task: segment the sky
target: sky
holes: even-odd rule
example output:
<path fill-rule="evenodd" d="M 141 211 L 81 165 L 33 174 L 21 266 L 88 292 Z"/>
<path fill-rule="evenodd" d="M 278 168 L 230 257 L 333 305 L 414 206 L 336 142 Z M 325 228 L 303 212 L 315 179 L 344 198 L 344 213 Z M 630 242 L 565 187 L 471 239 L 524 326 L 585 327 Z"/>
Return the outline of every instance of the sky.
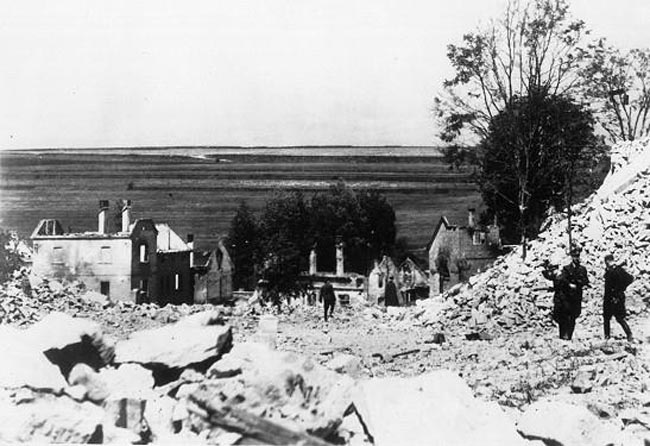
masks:
<path fill-rule="evenodd" d="M 505 2 L 493 0 L 436 1 L 432 0 L 205 0 L 182 1 L 154 0 L 20 0 L 0 0 L 0 149 L 213 145 L 257 146 L 316 145 L 434 145 L 439 142 L 431 111 L 434 97 L 452 70 L 446 58 L 446 46 L 501 12 Z M 619 47 L 650 47 L 650 3 L 646 0 L 573 0 L 572 13 Z"/>

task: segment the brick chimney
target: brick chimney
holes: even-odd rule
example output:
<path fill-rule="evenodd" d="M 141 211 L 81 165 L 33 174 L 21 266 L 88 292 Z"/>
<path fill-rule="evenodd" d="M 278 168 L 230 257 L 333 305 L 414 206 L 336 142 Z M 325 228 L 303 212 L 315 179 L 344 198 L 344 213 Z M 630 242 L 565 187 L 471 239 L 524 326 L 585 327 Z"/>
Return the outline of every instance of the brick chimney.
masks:
<path fill-rule="evenodd" d="M 98 226 L 98 233 L 103 234 L 107 233 L 108 214 L 109 204 L 109 200 L 99 200 Z"/>
<path fill-rule="evenodd" d="M 312 275 L 316 275 L 317 273 L 317 261 L 316 246 L 312 247 L 312 248 L 310 252 L 309 261 L 309 274 Z"/>
<path fill-rule="evenodd" d="M 468 227 L 470 228 L 474 228 L 475 226 L 475 209 L 473 208 L 469 208 L 468 211 Z"/>
<path fill-rule="evenodd" d="M 344 275 L 344 256 L 343 249 L 344 245 L 340 238 L 337 236 L 336 249 L 336 275 L 340 277 Z"/>
<path fill-rule="evenodd" d="M 131 216 L 131 200 L 124 200 L 123 202 L 122 213 L 122 232 L 128 232 L 130 224 Z"/>
<path fill-rule="evenodd" d="M 186 243 L 190 249 L 190 267 L 194 267 L 194 234 L 188 232 L 187 237 L 187 243 Z"/>

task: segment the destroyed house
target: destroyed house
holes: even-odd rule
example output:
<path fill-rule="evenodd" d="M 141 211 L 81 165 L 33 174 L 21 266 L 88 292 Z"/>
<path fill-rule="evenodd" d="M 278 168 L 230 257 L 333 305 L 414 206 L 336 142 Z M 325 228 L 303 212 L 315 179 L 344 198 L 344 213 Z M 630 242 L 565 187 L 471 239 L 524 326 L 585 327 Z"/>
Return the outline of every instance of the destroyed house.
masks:
<path fill-rule="evenodd" d="M 400 300 L 401 302 L 401 290 L 402 286 L 400 279 L 399 271 L 394 261 L 389 257 L 384 255 L 380 262 L 376 261 L 373 268 L 369 274 L 367 288 L 368 299 L 372 302 L 379 302 L 379 300 L 384 298 L 386 285 L 392 276 L 392 278 L 397 288 Z"/>
<path fill-rule="evenodd" d="M 424 269 L 413 259 L 408 257 L 398 266 L 397 271 L 398 279 L 402 286 L 401 290 L 404 295 L 407 302 L 411 302 L 419 298 L 424 298 L 428 297 L 429 291 L 429 279 Z"/>
<path fill-rule="evenodd" d="M 430 295 L 436 295 L 446 290 L 450 287 L 467 279 L 474 274 L 483 270 L 491 264 L 499 254 L 501 249 L 500 233 L 496 221 L 487 226 L 478 224 L 475 219 L 474 209 L 469 209 L 466 224 L 452 224 L 445 216 L 441 217 L 427 246 L 429 269 L 429 275 Z"/>
<path fill-rule="evenodd" d="M 219 240 L 217 248 L 211 251 L 199 251 L 193 253 L 192 266 L 192 271 L 194 279 L 194 303 L 222 303 L 229 300 L 233 297 L 233 284 L 232 280 L 234 271 L 234 264 L 222 240 Z"/>
<path fill-rule="evenodd" d="M 32 272 L 35 276 L 63 280 L 80 280 L 88 289 L 96 291 L 116 300 L 139 302 L 155 302 L 161 305 L 168 303 L 193 303 L 193 287 L 190 266 L 191 247 L 186 243 L 166 224 L 156 224 L 150 219 L 137 219 L 131 223 L 131 201 L 125 201 L 121 211 L 121 230 L 113 233 L 108 233 L 108 200 L 100 200 L 97 231 L 79 232 L 65 232 L 59 221 L 51 219 L 40 220 L 31 237 L 33 245 Z"/>

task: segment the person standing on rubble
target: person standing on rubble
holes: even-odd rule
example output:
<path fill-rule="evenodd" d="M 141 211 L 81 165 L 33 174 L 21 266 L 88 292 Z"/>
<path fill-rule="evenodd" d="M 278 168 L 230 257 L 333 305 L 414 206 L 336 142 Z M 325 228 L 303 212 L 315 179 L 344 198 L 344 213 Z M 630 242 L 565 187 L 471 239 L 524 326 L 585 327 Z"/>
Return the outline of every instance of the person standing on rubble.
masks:
<path fill-rule="evenodd" d="M 384 294 L 385 302 L 385 306 L 399 306 L 399 301 L 397 288 L 394 282 L 394 277 L 390 276 L 388 283 L 386 283 Z"/>
<path fill-rule="evenodd" d="M 609 254 L 604 257 L 606 267 L 604 277 L 605 283 L 604 288 L 603 311 L 604 335 L 606 340 L 610 338 L 610 321 L 613 316 L 624 331 L 628 340 L 633 341 L 631 330 L 625 319 L 626 315 L 625 300 L 625 289 L 634 281 L 634 277 L 627 272 L 621 265 L 616 265 L 612 254 Z"/>
<path fill-rule="evenodd" d="M 328 279 L 326 279 L 324 284 L 320 290 L 319 301 L 322 301 L 324 306 L 324 319 L 326 323 L 328 320 L 328 314 L 332 318 L 334 309 L 336 302 L 336 298 L 335 293 L 333 287 Z"/>
<path fill-rule="evenodd" d="M 572 261 L 563 268 L 561 275 L 566 284 L 565 286 L 567 307 L 564 315 L 564 333 L 562 333 L 562 323 L 560 327 L 561 332 L 560 336 L 562 339 L 571 340 L 574 332 L 576 319 L 580 316 L 582 304 L 583 288 L 589 284 L 587 272 L 586 268 L 580 264 L 580 259 L 581 249 L 575 245 L 570 252 Z"/>

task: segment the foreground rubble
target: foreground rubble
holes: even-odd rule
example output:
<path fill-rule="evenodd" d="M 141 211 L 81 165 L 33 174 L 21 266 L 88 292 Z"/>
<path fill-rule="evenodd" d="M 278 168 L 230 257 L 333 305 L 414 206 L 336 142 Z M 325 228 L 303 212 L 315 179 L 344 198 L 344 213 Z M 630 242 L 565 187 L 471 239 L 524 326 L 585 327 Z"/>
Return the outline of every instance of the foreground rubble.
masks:
<path fill-rule="evenodd" d="M 279 330 L 274 343 L 244 328 L 259 316 L 223 317 L 216 307 L 160 328 L 146 329 L 117 340 L 103 334 L 96 322 L 54 312 L 27 330 L 3 326 L 0 335 L 6 359 L 0 369 L 0 407 L 12 420 L 0 428 L 0 441 L 65 442 L 223 444 L 416 444 L 608 444 L 636 444 L 650 438 L 650 363 L 646 344 L 631 344 L 624 340 L 604 342 L 595 335 L 571 343 L 555 339 L 555 333 L 518 333 L 489 340 L 471 340 L 448 331 L 440 344 L 430 327 L 414 325 L 409 332 L 389 329 L 395 316 L 380 308 L 366 307 L 376 315 L 371 323 L 352 324 L 363 308 L 340 308 L 329 325 L 321 321 L 318 307 L 300 307 L 278 314 Z M 69 327 L 65 336 L 48 336 L 44 328 Z M 632 318 L 633 329 L 650 335 L 640 318 Z M 249 341 L 231 341 L 230 332 L 240 329 Z M 558 424 L 548 412 L 572 423 Z M 415 308 L 404 311 L 414 318 Z M 160 343 L 151 340 L 160 335 Z"/>

